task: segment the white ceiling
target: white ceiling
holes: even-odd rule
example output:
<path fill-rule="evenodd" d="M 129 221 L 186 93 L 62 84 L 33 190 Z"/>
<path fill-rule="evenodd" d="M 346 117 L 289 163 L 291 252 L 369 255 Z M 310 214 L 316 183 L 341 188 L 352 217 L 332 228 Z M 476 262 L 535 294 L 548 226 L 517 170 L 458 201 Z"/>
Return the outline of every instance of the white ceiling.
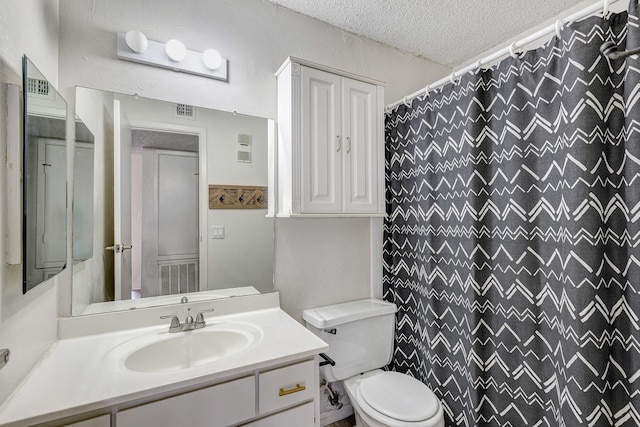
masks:
<path fill-rule="evenodd" d="M 268 0 L 272 2 L 359 35 L 448 66 L 454 67 L 531 28 L 554 17 L 583 0 L 299 0 Z"/>

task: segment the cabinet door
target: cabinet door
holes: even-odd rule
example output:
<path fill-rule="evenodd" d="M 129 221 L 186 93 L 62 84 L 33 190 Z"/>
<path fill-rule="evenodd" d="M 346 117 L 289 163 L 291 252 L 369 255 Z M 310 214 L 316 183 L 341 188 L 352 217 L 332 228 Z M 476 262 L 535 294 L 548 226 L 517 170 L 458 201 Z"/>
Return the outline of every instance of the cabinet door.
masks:
<path fill-rule="evenodd" d="M 344 148 L 344 142 L 342 137 L 340 120 L 341 114 L 341 77 L 322 71 L 301 66 L 301 107 L 301 139 L 300 143 L 301 159 L 301 213 L 331 213 L 340 212 L 342 207 L 341 183 L 342 155 Z"/>
<path fill-rule="evenodd" d="M 315 411 L 313 403 L 310 402 L 305 404 L 270 416 L 244 425 L 244 427 L 281 427 L 285 426 L 306 427 L 313 427 L 315 424 Z"/>
<path fill-rule="evenodd" d="M 166 427 L 186 426 L 191 427 L 225 427 L 255 417 L 256 396 L 255 389 L 255 376 L 236 380 L 146 404 L 118 412 L 116 416 L 116 426 L 121 427 L 138 427 L 143 426 Z"/>
<path fill-rule="evenodd" d="M 101 416 L 82 421 L 71 424 L 66 424 L 65 427 L 111 427 L 111 420 L 110 415 L 106 414 Z"/>
<path fill-rule="evenodd" d="M 344 213 L 376 213 L 378 208 L 378 173 L 383 173 L 379 168 L 379 161 L 378 120 L 376 112 L 377 101 L 376 86 L 366 83 L 345 78 L 343 82 L 343 133 L 345 141 L 344 152 L 344 172 L 343 176 L 344 184 Z"/>

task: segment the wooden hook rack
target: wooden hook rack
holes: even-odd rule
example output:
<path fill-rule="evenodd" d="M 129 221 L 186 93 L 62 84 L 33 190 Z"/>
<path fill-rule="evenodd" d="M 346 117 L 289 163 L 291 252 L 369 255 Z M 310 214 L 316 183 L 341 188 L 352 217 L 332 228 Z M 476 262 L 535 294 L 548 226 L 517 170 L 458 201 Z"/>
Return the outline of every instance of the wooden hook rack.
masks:
<path fill-rule="evenodd" d="M 267 187 L 259 186 L 245 186 L 223 185 L 209 185 L 209 209 L 267 209 L 268 195 Z"/>

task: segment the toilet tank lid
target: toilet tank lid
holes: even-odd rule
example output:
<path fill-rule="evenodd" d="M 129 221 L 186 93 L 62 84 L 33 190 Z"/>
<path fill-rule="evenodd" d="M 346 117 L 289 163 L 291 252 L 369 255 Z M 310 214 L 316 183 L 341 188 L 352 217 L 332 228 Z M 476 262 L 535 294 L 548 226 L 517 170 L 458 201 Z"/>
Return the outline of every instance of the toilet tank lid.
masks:
<path fill-rule="evenodd" d="M 380 315 L 396 313 L 397 309 L 396 305 L 392 303 L 375 299 L 366 299 L 308 309 L 303 311 L 303 319 L 309 324 L 319 329 L 331 328 L 338 325 Z"/>

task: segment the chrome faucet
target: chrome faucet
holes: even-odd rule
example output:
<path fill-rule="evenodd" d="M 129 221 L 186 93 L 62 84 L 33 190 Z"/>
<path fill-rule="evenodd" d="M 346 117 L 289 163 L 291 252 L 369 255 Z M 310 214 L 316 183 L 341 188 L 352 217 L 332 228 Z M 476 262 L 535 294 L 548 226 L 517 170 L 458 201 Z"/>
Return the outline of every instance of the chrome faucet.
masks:
<path fill-rule="evenodd" d="M 214 308 L 209 309 L 198 312 L 195 321 L 193 317 L 190 313 L 191 309 L 189 306 L 187 316 L 185 319 L 184 323 L 180 323 L 180 321 L 176 315 L 172 315 L 160 316 L 161 319 L 171 319 L 169 330 L 170 334 L 171 333 L 186 331 L 202 328 L 206 326 L 206 322 L 204 318 L 203 313 L 208 312 L 212 312 Z"/>

